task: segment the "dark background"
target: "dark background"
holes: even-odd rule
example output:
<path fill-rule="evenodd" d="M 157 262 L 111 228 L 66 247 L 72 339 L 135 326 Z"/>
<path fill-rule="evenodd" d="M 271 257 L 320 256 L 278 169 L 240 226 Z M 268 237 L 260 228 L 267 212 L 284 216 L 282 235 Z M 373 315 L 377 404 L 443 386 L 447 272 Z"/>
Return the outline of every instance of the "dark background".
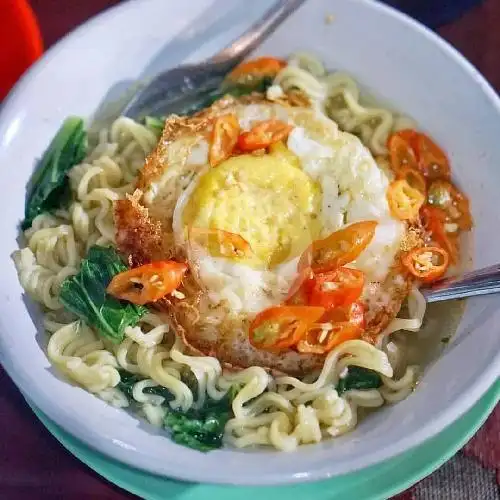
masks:
<path fill-rule="evenodd" d="M 74 499 L 122 500 L 133 497 L 103 480 L 62 448 L 34 416 L 10 380 L 0 367 L 0 425 L 3 431 L 0 441 L 0 499 L 28 499 L 33 500 Z M 409 12 L 435 29 L 464 54 L 486 77 L 496 89 L 500 89 L 500 0 L 389 0 L 385 2 Z M 110 6 L 117 4 L 120 0 L 31 0 L 32 5 L 39 19 L 46 48 L 76 26 L 95 14 Z M 399 498 L 412 498 L 408 492 Z"/>
<path fill-rule="evenodd" d="M 444 24 L 452 21 L 472 7 L 481 4 L 483 0 L 380 0 L 405 12 L 424 23 L 433 28 L 438 27 Z"/>

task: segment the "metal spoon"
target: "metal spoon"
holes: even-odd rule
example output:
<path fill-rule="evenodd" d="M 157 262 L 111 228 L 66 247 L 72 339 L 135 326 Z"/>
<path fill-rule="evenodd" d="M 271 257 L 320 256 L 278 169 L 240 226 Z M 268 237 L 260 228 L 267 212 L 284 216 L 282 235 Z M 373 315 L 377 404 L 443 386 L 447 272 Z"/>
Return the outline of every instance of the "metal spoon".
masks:
<path fill-rule="evenodd" d="M 305 0 L 280 0 L 264 14 L 262 18 L 230 45 L 208 60 L 198 64 L 180 66 L 161 73 L 152 79 L 147 85 L 137 92 L 121 113 L 131 118 L 140 119 L 148 115 L 157 116 L 174 113 L 191 106 L 190 103 L 196 101 L 197 96 L 219 87 L 225 76 L 272 33 L 281 23 L 300 7 Z"/>
<path fill-rule="evenodd" d="M 429 287 L 421 290 L 428 303 L 444 301 L 498 293 L 500 292 L 500 264 L 496 264 L 491 266 L 467 273 L 459 277 L 445 278 L 433 284 Z"/>

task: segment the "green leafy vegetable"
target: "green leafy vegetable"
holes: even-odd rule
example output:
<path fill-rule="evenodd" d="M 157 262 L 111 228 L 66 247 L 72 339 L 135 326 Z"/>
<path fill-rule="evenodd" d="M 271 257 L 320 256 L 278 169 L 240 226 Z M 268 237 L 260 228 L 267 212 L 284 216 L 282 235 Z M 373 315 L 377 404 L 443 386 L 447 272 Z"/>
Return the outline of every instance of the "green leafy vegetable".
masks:
<path fill-rule="evenodd" d="M 132 401 L 134 400 L 132 392 L 133 390 L 133 386 L 138 382 L 145 379 L 143 376 L 131 373 L 125 370 L 120 370 L 120 381 L 117 387 L 120 390 Z M 165 398 L 165 402 L 171 401 L 174 397 L 172 393 L 166 388 L 160 385 L 157 386 L 144 388 L 143 392 L 147 394 L 159 395 Z M 197 393 L 197 380 L 193 373 L 189 370 L 181 375 L 181 379 L 190 389 L 193 393 Z"/>
<path fill-rule="evenodd" d="M 81 162 L 85 156 L 87 147 L 87 137 L 82 119 L 77 117 L 68 117 L 63 124 L 45 152 L 38 167 L 34 173 L 30 183 L 31 187 L 27 196 L 25 208 L 25 219 L 22 224 L 23 229 L 29 228 L 34 218 L 41 213 L 52 210 L 61 206 L 61 201 L 65 199 L 69 191 L 67 172 L 75 165 Z"/>
<path fill-rule="evenodd" d="M 355 389 L 356 390 L 365 390 L 379 388 L 382 384 L 381 376 L 376 371 L 353 365 L 348 367 L 348 372 L 346 377 L 340 379 L 337 388 L 338 395 L 340 395 L 347 391 Z"/>
<path fill-rule="evenodd" d="M 243 84 L 239 83 L 239 84 L 229 82 L 222 86 L 221 91 L 225 94 L 229 94 L 235 97 L 238 97 L 252 93 L 252 92 L 265 93 L 267 90 L 273 83 L 274 77 L 267 76 L 260 79 L 254 80 L 248 83 Z"/>
<path fill-rule="evenodd" d="M 70 311 L 76 314 L 90 326 L 95 327 L 102 336 L 116 343 L 122 342 L 124 336 L 124 331 L 127 326 L 135 326 L 139 320 L 147 311 L 145 307 L 118 300 L 107 293 L 106 289 L 113 276 L 128 269 L 122 261 L 115 249 L 98 246 L 92 246 L 89 251 L 86 259 L 82 261 L 79 273 L 64 280 L 60 290 L 60 299 L 63 305 Z"/>
<path fill-rule="evenodd" d="M 120 377 L 120 381 L 116 387 L 118 389 L 125 394 L 127 398 L 131 401 L 134 399 L 132 394 L 133 388 L 135 384 L 143 379 L 143 377 L 129 372 L 124 370 L 119 370 Z"/>
<path fill-rule="evenodd" d="M 167 403 L 175 398 L 172 393 L 166 388 L 159 385 L 154 387 L 147 387 L 142 391 L 146 394 L 152 394 L 161 396 L 165 398 L 163 405 L 166 409 L 164 420 L 164 427 L 171 432 L 172 439 L 179 444 L 204 452 L 222 447 L 222 440 L 226 423 L 233 416 L 231 403 L 239 390 L 239 386 L 232 386 L 224 397 L 218 401 L 208 399 L 205 403 L 204 407 L 198 410 L 192 409 L 184 413 L 178 410 L 172 410 Z M 133 386 L 145 378 L 140 375 L 134 374 L 124 370 L 120 370 L 120 381 L 117 388 L 124 393 L 130 401 L 134 401 L 133 394 Z M 197 381 L 189 370 L 182 376 L 182 380 L 195 392 Z"/>
<path fill-rule="evenodd" d="M 192 409 L 185 413 L 168 409 L 164 419 L 164 427 L 170 430 L 172 439 L 177 443 L 203 452 L 210 451 L 221 447 L 225 426 L 228 421 L 233 415 L 231 406 L 237 390 L 232 388 L 225 397 L 219 401 L 207 400 L 204 407 L 199 410 Z"/>
<path fill-rule="evenodd" d="M 134 401 L 133 394 L 133 388 L 136 383 L 145 379 L 141 375 L 133 374 L 124 370 L 120 370 L 120 381 L 117 388 L 125 394 L 130 401 Z M 147 387 L 143 389 L 143 393 L 148 394 L 161 396 L 165 398 L 165 403 L 174 399 L 173 394 L 166 388 L 160 385 L 152 387 Z"/>
<path fill-rule="evenodd" d="M 187 414 L 183 414 L 170 411 L 165 415 L 164 424 L 170 430 L 173 441 L 181 445 L 204 452 L 210 451 L 221 447 L 224 427 L 229 418 L 229 413 L 223 415 L 214 413 L 205 415 L 197 418 Z"/>
<path fill-rule="evenodd" d="M 146 116 L 144 120 L 144 122 L 145 126 L 154 132 L 158 136 L 162 134 L 164 128 L 165 122 L 165 118 L 161 118 L 150 116 Z"/>

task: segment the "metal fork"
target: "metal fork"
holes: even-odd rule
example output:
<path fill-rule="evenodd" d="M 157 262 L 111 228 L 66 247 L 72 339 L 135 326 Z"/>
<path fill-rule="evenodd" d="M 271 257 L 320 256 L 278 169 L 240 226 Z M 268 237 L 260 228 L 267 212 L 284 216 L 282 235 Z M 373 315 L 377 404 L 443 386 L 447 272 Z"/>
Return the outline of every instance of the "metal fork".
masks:
<path fill-rule="evenodd" d="M 284 21 L 302 5 L 305 0 L 279 0 L 258 21 L 241 36 L 220 52 L 208 60 L 198 64 L 184 65 L 167 70 L 154 77 L 146 86 L 139 90 L 123 109 L 122 114 L 131 118 L 140 119 L 148 115 L 157 116 L 174 113 L 187 108 L 201 95 L 219 87 L 225 76 L 259 45 Z"/>

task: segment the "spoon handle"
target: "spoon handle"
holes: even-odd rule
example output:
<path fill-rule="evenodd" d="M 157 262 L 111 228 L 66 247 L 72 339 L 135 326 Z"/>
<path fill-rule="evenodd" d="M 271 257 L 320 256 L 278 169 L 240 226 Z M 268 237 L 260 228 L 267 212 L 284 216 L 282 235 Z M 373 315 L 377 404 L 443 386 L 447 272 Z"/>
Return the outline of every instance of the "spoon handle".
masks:
<path fill-rule="evenodd" d="M 283 21 L 300 7 L 306 0 L 279 0 L 253 25 L 242 35 L 228 46 L 210 59 L 209 62 L 216 63 L 224 63 L 228 61 L 237 62 L 241 61 L 278 27 Z"/>
<path fill-rule="evenodd" d="M 500 264 L 496 264 L 491 266 L 467 273 L 459 277 L 446 278 L 437 282 L 430 287 L 421 290 L 428 303 L 443 301 L 497 293 L 500 293 Z"/>

